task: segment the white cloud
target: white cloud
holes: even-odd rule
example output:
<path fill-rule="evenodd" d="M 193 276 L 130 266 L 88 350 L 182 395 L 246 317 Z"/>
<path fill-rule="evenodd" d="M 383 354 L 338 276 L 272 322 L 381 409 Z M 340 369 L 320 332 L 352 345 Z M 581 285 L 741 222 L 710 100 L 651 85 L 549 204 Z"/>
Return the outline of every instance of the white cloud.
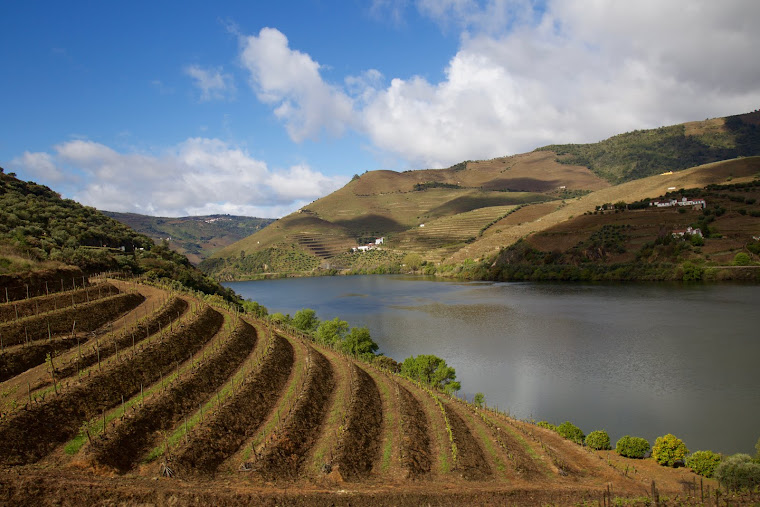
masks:
<path fill-rule="evenodd" d="M 218 139 L 190 138 L 158 155 L 141 153 L 122 153 L 102 144 L 86 140 L 74 140 L 55 145 L 53 155 L 44 152 L 27 154 L 17 158 L 19 167 L 32 173 L 43 161 L 53 167 L 60 165 L 75 169 L 84 174 L 84 183 L 71 197 L 83 203 L 104 210 L 133 212 L 154 215 L 170 216 L 225 213 L 267 217 L 278 217 L 298 209 L 306 203 L 329 193 L 346 183 L 347 178 L 326 176 L 305 165 L 299 165 L 283 170 L 271 170 L 265 162 L 253 158 L 244 150 Z"/>
<path fill-rule="evenodd" d="M 204 101 L 225 99 L 233 96 L 236 90 L 232 76 L 222 72 L 221 68 L 213 69 L 205 69 L 198 65 L 190 65 L 185 68 L 185 73 L 189 76 L 193 78 L 195 86 L 199 88 L 201 92 L 200 100 Z"/>
<path fill-rule="evenodd" d="M 441 167 L 466 159 L 478 159 L 528 151 L 545 144 L 596 141 L 621 132 L 749 111 L 760 106 L 760 65 L 755 64 L 760 35 L 753 22 L 760 18 L 760 3 L 753 0 L 700 1 L 694 0 L 643 0 L 636 2 L 600 2 L 596 0 L 549 0 L 543 8 L 529 0 L 417 0 L 417 10 L 442 26 L 460 29 L 460 47 L 447 66 L 444 79 L 435 83 L 418 76 L 392 78 L 384 85 L 379 70 L 345 78 L 341 88 L 323 81 L 319 65 L 307 54 L 289 48 L 286 36 L 272 28 L 244 40 L 241 59 L 251 72 L 251 81 L 261 101 L 270 103 L 296 142 L 313 135 L 323 128 L 339 133 L 347 126 L 365 134 L 375 148 L 405 161 L 410 167 Z M 405 2 L 375 1 L 372 8 L 403 13 Z"/>
<path fill-rule="evenodd" d="M 37 152 L 33 153 L 26 150 L 21 156 L 15 158 L 10 161 L 10 166 L 15 169 L 20 170 L 25 170 L 32 178 L 44 181 L 59 182 L 67 178 L 66 174 L 57 167 L 53 159 L 49 154 L 42 152 Z"/>
<path fill-rule="evenodd" d="M 270 28 L 263 28 L 258 35 L 242 38 L 241 63 L 251 74 L 251 83 L 260 100 L 273 105 L 276 116 L 284 122 L 291 138 L 298 142 L 311 138 L 316 138 L 324 128 L 333 135 L 340 135 L 352 122 L 354 117 L 352 100 L 340 89 L 323 81 L 320 72 L 320 65 L 308 55 L 299 51 L 290 49 L 287 38 L 278 30 Z"/>

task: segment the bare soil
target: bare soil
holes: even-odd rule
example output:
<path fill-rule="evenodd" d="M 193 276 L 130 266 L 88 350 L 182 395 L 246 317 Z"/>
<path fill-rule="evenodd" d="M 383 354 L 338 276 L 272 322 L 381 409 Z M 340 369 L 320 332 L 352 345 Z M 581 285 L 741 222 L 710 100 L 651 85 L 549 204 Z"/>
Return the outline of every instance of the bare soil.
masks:
<path fill-rule="evenodd" d="M 338 468 L 343 479 L 350 481 L 367 477 L 370 473 L 379 453 L 383 418 L 382 405 L 377 385 L 370 375 L 361 368 L 352 363 L 352 398 L 350 404 L 346 428 L 334 463 Z"/>
<path fill-rule="evenodd" d="M 457 447 L 456 469 L 464 479 L 472 481 L 480 480 L 484 480 L 493 475 L 493 471 L 486 457 L 484 452 L 462 418 L 456 411 L 451 409 L 450 403 L 445 403 L 446 413 L 450 423 L 454 441 Z"/>
<path fill-rule="evenodd" d="M 428 432 L 429 421 L 424 412 L 419 401 L 403 386 L 397 384 L 401 405 L 402 425 L 403 435 L 401 444 L 402 448 L 402 465 L 407 471 L 408 477 L 413 479 L 422 477 L 430 473 L 432 464 L 430 439 Z"/>
<path fill-rule="evenodd" d="M 185 416 L 189 414 L 203 401 L 213 394 L 238 368 L 255 346 L 257 339 L 253 326 L 239 319 L 238 326 L 219 351 L 202 364 L 187 378 L 176 383 L 164 395 L 154 399 L 139 410 L 135 416 L 126 420 L 106 435 L 102 435 L 93 442 L 94 459 L 100 464 L 110 466 L 121 472 L 129 470 L 141 455 L 147 451 L 156 440 L 155 435 L 157 431 L 168 430 L 174 426 Z"/>
<path fill-rule="evenodd" d="M 218 409 L 217 413 L 195 431 L 189 443 L 177 450 L 175 456 L 171 461 L 180 476 L 184 477 L 194 474 L 213 474 L 222 463 L 237 451 L 246 440 L 253 435 L 275 405 L 291 372 L 294 360 L 294 349 L 287 339 L 275 335 L 272 348 L 265 357 L 261 366 L 243 385 L 231 400 Z"/>
<path fill-rule="evenodd" d="M 254 465 L 254 471 L 266 480 L 293 480 L 297 478 L 308 451 L 316 441 L 320 427 L 326 414 L 326 408 L 335 385 L 332 368 L 328 360 L 320 353 L 309 346 L 309 370 L 304 387 L 292 412 L 284 428 L 273 435 L 272 443 Z"/>
<path fill-rule="evenodd" d="M 117 405 L 123 396 L 130 397 L 139 391 L 141 385 L 154 382 L 162 374 L 171 370 L 175 362 L 197 349 L 222 326 L 223 316 L 216 311 L 206 307 L 191 321 L 182 325 L 161 342 L 155 343 L 135 356 L 114 364 L 111 368 L 95 374 L 67 390 L 40 403 L 36 403 L 5 418 L 0 423 L 0 457 L 5 464 L 19 464 L 35 462 L 53 450 L 55 446 L 64 442 L 75 435 L 82 422 L 91 419 L 102 410 Z"/>

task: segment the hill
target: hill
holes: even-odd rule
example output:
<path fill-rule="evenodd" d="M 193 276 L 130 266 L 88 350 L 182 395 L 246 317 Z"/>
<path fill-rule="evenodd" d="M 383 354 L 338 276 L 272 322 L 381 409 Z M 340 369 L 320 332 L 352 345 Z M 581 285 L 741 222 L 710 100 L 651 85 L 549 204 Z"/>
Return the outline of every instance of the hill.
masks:
<path fill-rule="evenodd" d="M 157 245 L 148 237 L 107 216 L 95 209 L 61 197 L 58 193 L 43 185 L 18 179 L 13 173 L 6 174 L 0 167 L 0 271 L 1 281 L 5 287 L 31 286 L 39 291 L 45 281 L 60 281 L 63 277 L 83 276 L 106 271 L 120 271 L 155 279 L 166 278 L 178 280 L 188 287 L 208 293 L 215 293 L 230 297 L 230 292 L 192 266 L 187 258 L 161 245 Z"/>
<path fill-rule="evenodd" d="M 529 153 L 483 161 L 467 161 L 443 170 L 373 171 L 356 177 L 344 187 L 279 220 L 251 236 L 220 250 L 202 263 L 200 268 L 217 278 L 227 280 L 286 273 L 313 275 L 340 271 L 395 272 L 409 269 L 409 265 L 424 264 L 428 273 L 469 260 L 493 257 L 499 248 L 508 246 L 525 236 L 593 209 L 598 205 L 623 199 L 640 199 L 662 195 L 669 187 L 684 188 L 725 182 L 727 178 L 750 178 L 758 172 L 756 158 L 735 159 L 760 154 L 760 111 L 747 114 L 623 134 L 595 144 L 548 146 Z M 382 237 L 384 242 L 371 252 L 349 253 L 352 248 L 372 242 Z"/>
<path fill-rule="evenodd" d="M 474 404 L 438 390 L 435 385 L 400 375 L 395 361 L 368 353 L 357 357 L 272 319 L 261 318 L 262 308 L 251 314 L 213 299 L 125 280 L 99 279 L 95 285 L 71 292 L 72 299 L 87 295 L 94 300 L 56 306 L 53 295 L 39 296 L 21 327 L 10 303 L 0 304 L 0 331 L 6 342 L 0 357 L 0 471 L 0 497 L 9 504 L 70 503 L 94 504 L 315 505 L 557 505 L 702 504 L 718 487 L 716 480 L 700 478 L 689 469 L 660 466 L 652 459 L 629 459 L 609 450 L 592 450 L 562 436 L 549 425 L 515 419 L 495 408 Z M 54 351 L 19 372 L 9 372 L 8 365 L 37 349 Z M 53 332 L 28 334 L 23 330 L 51 320 L 60 325 Z M 69 324 L 83 315 L 100 315 L 84 331 Z M 750 500 L 751 496 L 720 491 L 721 499 L 735 503 Z"/>
<path fill-rule="evenodd" d="M 196 265 L 216 251 L 227 246 L 256 232 L 274 221 L 270 219 L 229 215 L 217 215 L 178 217 L 156 217 L 131 213 L 123 213 L 107 211 L 102 212 L 107 216 L 113 218 L 126 225 L 132 229 L 151 238 L 156 243 L 167 241 L 169 247 L 187 257 L 192 263 Z"/>

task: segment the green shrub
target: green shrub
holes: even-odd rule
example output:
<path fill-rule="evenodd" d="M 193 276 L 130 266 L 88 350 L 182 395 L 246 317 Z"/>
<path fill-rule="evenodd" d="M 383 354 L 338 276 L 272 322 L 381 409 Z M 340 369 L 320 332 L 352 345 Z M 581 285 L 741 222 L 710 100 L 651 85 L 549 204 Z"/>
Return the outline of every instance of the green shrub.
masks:
<path fill-rule="evenodd" d="M 746 454 L 735 454 L 722 461 L 716 468 L 714 472 L 714 477 L 718 480 L 721 485 L 730 490 L 750 489 L 760 485 L 760 464 L 753 462 L 751 457 Z"/>
<path fill-rule="evenodd" d="M 740 266 L 744 266 L 749 265 L 750 261 L 749 255 L 744 252 L 740 252 L 735 255 L 733 262 L 733 265 Z"/>
<path fill-rule="evenodd" d="M 538 421 L 537 426 L 557 432 L 557 426 L 553 424 L 546 421 Z"/>
<path fill-rule="evenodd" d="M 611 449 L 611 445 L 609 436 L 607 432 L 603 430 L 596 430 L 588 434 L 585 439 L 585 445 L 590 448 L 597 450 L 607 450 Z"/>
<path fill-rule="evenodd" d="M 721 455 L 708 450 L 709 451 L 697 451 L 691 454 L 686 460 L 686 465 L 691 468 L 694 473 L 708 478 L 712 477 L 715 470 L 720 463 L 722 459 Z"/>
<path fill-rule="evenodd" d="M 565 421 L 558 426 L 556 431 L 559 435 L 582 446 L 585 436 L 581 430 L 581 429 L 576 426 L 569 421 Z"/>
<path fill-rule="evenodd" d="M 684 442 L 676 437 L 672 434 L 667 434 L 656 439 L 655 444 L 652 448 L 652 457 L 661 465 L 666 466 L 675 467 L 680 460 L 682 464 L 685 457 L 689 452 Z"/>
<path fill-rule="evenodd" d="M 638 437 L 634 437 L 626 435 L 617 441 L 616 446 L 616 452 L 622 456 L 632 458 L 644 458 L 650 449 L 650 444 L 646 439 Z"/>

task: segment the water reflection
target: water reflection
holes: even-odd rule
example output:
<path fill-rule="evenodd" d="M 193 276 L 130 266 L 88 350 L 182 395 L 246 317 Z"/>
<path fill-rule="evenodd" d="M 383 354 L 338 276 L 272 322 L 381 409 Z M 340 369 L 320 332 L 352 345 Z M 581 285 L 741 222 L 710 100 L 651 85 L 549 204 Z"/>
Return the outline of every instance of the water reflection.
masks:
<path fill-rule="evenodd" d="M 455 367 L 468 397 L 481 390 L 490 402 L 522 418 L 546 419 L 556 423 L 569 419 L 585 430 L 608 429 L 613 440 L 627 433 L 650 439 L 671 431 L 684 439 L 692 450 L 707 448 L 724 452 L 751 452 L 760 432 L 754 424 L 760 414 L 760 368 L 756 367 L 760 346 L 757 332 L 760 316 L 756 310 L 760 286 L 609 285 L 435 282 L 401 277 L 362 276 L 245 282 L 226 284 L 245 296 L 260 302 L 271 310 L 292 314 L 303 306 L 315 309 L 322 320 L 340 316 L 355 326 L 368 326 L 383 353 L 398 360 L 422 353 L 434 353 Z"/>

